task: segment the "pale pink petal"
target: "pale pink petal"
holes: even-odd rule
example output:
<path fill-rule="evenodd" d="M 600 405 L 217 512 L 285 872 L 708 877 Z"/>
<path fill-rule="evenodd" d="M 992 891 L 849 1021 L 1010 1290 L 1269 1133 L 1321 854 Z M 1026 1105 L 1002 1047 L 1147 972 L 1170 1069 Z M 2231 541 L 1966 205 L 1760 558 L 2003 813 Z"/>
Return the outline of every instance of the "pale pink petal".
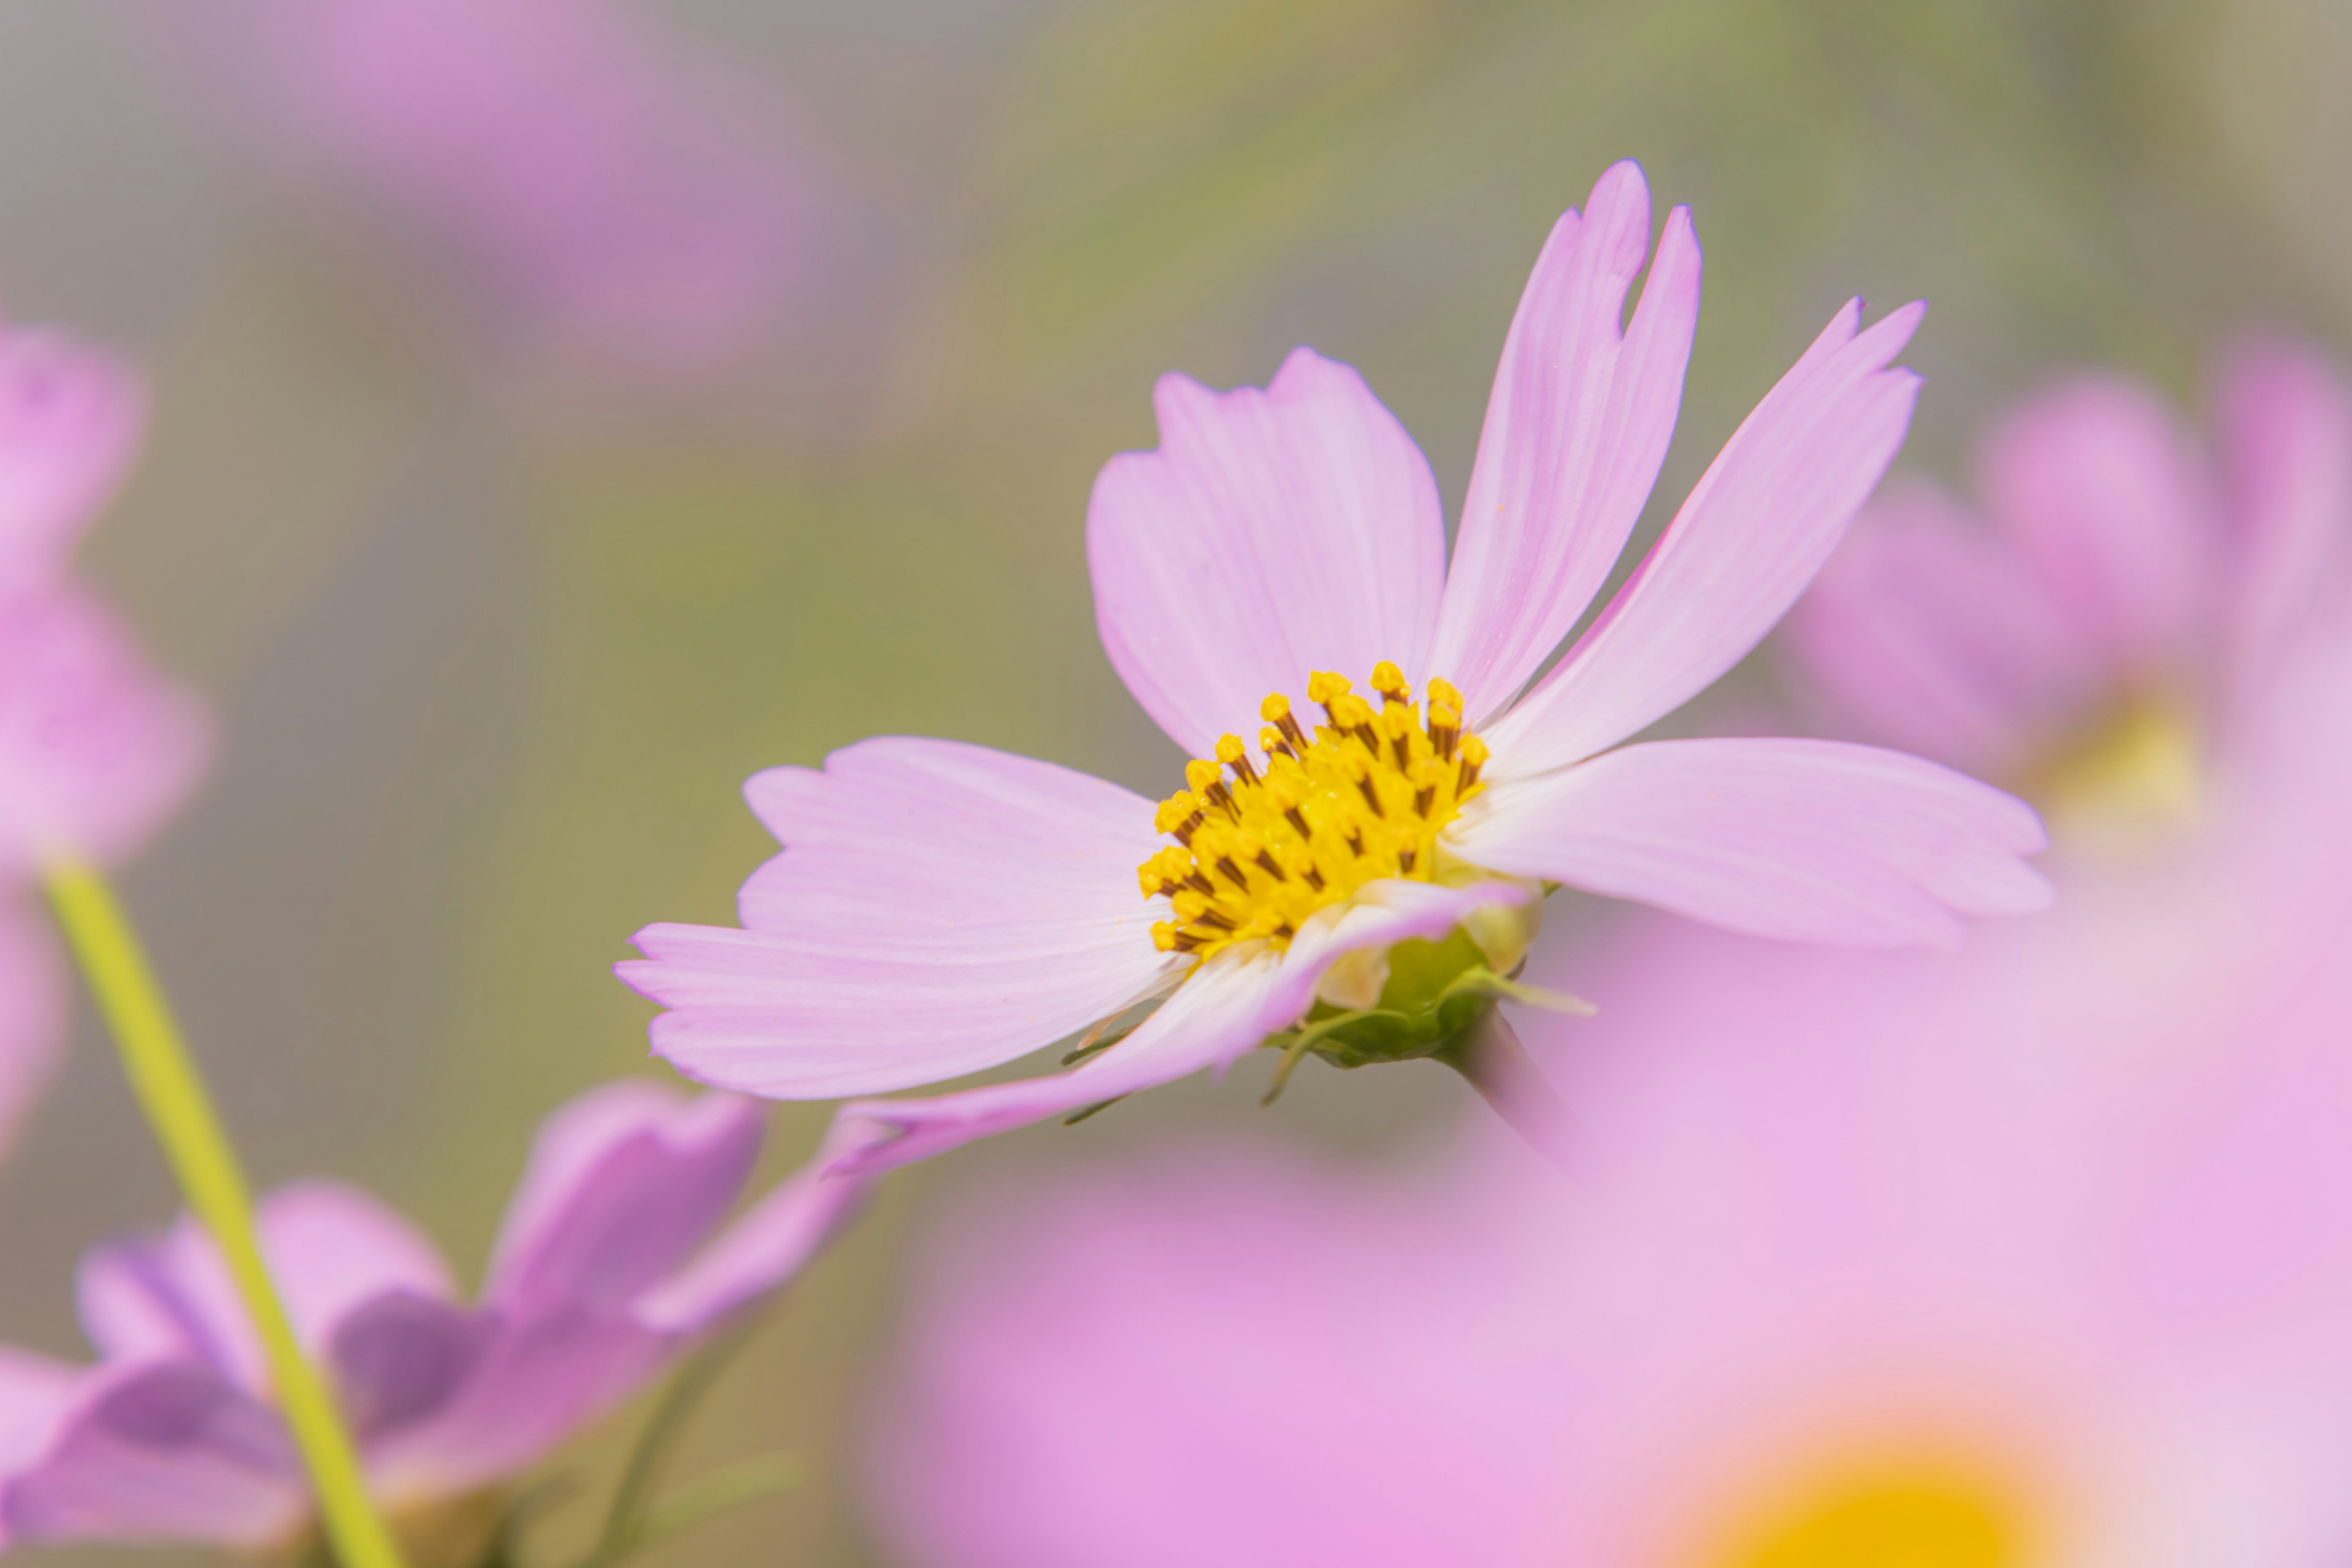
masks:
<path fill-rule="evenodd" d="M 2030 400 L 2002 418 L 1980 448 L 1980 490 L 1998 521 L 2031 559 L 2060 605 L 2121 676 L 2131 678 L 2156 673 L 2199 626 L 2220 543 L 2217 503 L 2206 468 L 2168 407 L 2147 388 L 2118 378 L 2083 375 Z"/>
<path fill-rule="evenodd" d="M 776 1098 L 817 1099 L 908 1087 L 980 1069 L 1036 1049 L 1131 1005 L 1164 984 L 1175 965 L 1152 944 L 1150 926 L 1165 910 L 1141 897 L 1135 868 L 1164 842 L 1152 829 L 1153 804 L 1108 783 L 1055 765 L 955 742 L 884 737 L 834 752 L 823 771 L 782 767 L 753 777 L 746 790 L 753 808 L 787 847 L 747 881 L 740 904 L 746 930 L 656 924 L 634 938 L 646 960 L 616 968 L 633 989 L 670 1009 L 652 1024 L 655 1050 L 692 1079 Z"/>
<path fill-rule="evenodd" d="M 2352 542 L 2352 395 L 2336 367 L 2312 350 L 2286 342 L 2255 340 L 2238 345 L 2221 377 L 2217 409 L 2237 556 L 2234 655 L 2241 664 L 2259 668 L 2317 606 L 2342 594 L 2348 542 Z"/>
<path fill-rule="evenodd" d="M 101 604 L 76 590 L 61 588 L 0 600 L 0 873 L 28 876 L 53 841 L 108 863 L 131 855 L 185 799 L 203 772 L 209 753 L 209 726 L 194 700 L 150 668 L 134 640 Z"/>
<path fill-rule="evenodd" d="M 511 1319 L 524 1319 L 571 1307 L 617 1312 L 687 1259 L 725 1214 L 748 1177 L 761 1141 L 762 1121 L 756 1106 L 727 1095 L 688 1098 L 650 1082 L 625 1079 L 583 1094 L 547 1121 L 534 1146 L 532 1159 L 502 1227 L 483 1293 L 484 1302 Z"/>
<path fill-rule="evenodd" d="M 76 1304 L 84 1331 L 107 1362 L 117 1363 L 169 1359 L 202 1363 L 257 1396 L 268 1384 L 265 1357 L 225 1263 L 210 1238 L 194 1218 L 184 1214 L 168 1231 L 98 1247 L 83 1255 L 76 1277 Z"/>
<path fill-rule="evenodd" d="M 68 1019 L 64 962 L 47 920 L 26 909 L 0 908 L 0 1153 L 5 1153 L 31 1108 L 43 1095 L 55 1073 L 67 1037 Z"/>
<path fill-rule="evenodd" d="M 11 329 L 0 321 L 0 593 L 15 593 L 55 583 L 74 543 L 95 518 L 130 465 L 142 436 L 146 409 L 145 392 L 135 374 L 115 359 L 51 331 Z"/>
<path fill-rule="evenodd" d="M 81 1370 L 70 1364 L 7 1345 L 0 1345 L 0 1477 L 14 1473 L 34 1460 L 47 1447 L 58 1423 L 71 1406 L 79 1386 Z M 5 1516 L 0 1514 L 0 1549 L 7 1544 Z"/>
<path fill-rule="evenodd" d="M 1527 286 L 1504 347 L 1465 501 L 1429 668 L 1461 688 L 1474 725 L 1506 705 L 1577 621 L 1610 573 L 1654 486 L 1675 423 L 1699 306 L 1701 259 L 1687 208 L 1673 211 L 1630 329 L 1621 326 L 1629 287 L 1649 256 L 1650 198 L 1638 165 L 1627 161 L 1610 169 L 1595 186 L 1582 216 L 1571 209 L 1556 225 Z"/>
<path fill-rule="evenodd" d="M 634 1316 L 648 1328 L 670 1335 L 693 1335 L 740 1307 L 784 1285 L 861 1209 L 872 1184 L 841 1169 L 867 1144 L 887 1134 L 871 1122 L 836 1119 L 811 1163 L 729 1226 L 700 1255 L 635 1303 Z"/>
<path fill-rule="evenodd" d="M 1292 352 L 1268 387 L 1218 394 L 1179 374 L 1162 377 L 1154 394 L 1161 446 L 1113 458 L 1096 480 L 1086 531 L 1098 627 L 1108 657 L 1139 703 L 1191 754 L 1207 758 L 1224 732 L 1255 742 L 1263 698 L 1277 690 L 1303 702 L 1309 671 L 1328 668 L 1361 680 L 1384 658 L 1416 679 L 1424 671 L 1443 582 L 1444 521 L 1435 481 L 1418 447 L 1353 369 L 1301 348 Z"/>
<path fill-rule="evenodd" d="M 2047 844 L 2033 811 L 2011 796 L 1934 763 L 1900 753 L 1832 742 L 1775 739 L 1714 739 L 1634 744 L 1539 779 L 1512 782 L 1475 802 L 1446 837 L 1456 854 L 1481 866 L 1657 905 L 1698 920 L 1753 934 L 1853 946 L 1954 945 L 1962 932 L 1958 916 L 2023 913 L 2048 904 L 2049 884 L 2020 858 Z"/>
<path fill-rule="evenodd" d="M 83 1394 L 37 1462 L 0 1484 L 0 1536 L 10 1543 L 94 1540 L 123 1542 L 199 1542 L 254 1549 L 289 1537 L 306 1517 L 306 1494 L 297 1459 L 277 1413 L 209 1369 L 184 1363 L 167 1363 L 86 1378 Z"/>
<path fill-rule="evenodd" d="M 1925 307 L 1909 305 L 1858 334 L 1860 300 L 1849 304 L 1736 431 L 1631 581 L 1561 663 L 1527 699 L 1488 729 L 1496 777 L 1535 773 L 1587 757 L 1664 717 L 1717 679 L 1755 647 L 1812 579 L 1891 462 L 1906 431 L 1918 388 L 1915 374 L 1887 366 L 1915 331 Z"/>
<path fill-rule="evenodd" d="M 901 1137 L 852 1151 L 834 1169 L 860 1175 L 914 1163 L 971 1141 L 1105 1101 L 1229 1062 L 1305 1015 L 1329 964 L 1348 952 L 1443 936 L 1479 907 L 1524 901 L 1527 889 L 1497 879 L 1456 888 L 1398 879 L 1371 884 L 1349 903 L 1318 913 L 1284 953 L 1232 948 L 1207 962 L 1125 1040 L 1072 1071 L 925 1099 L 860 1100 L 843 1107 L 840 1116 L 898 1131 Z"/>
<path fill-rule="evenodd" d="M 1874 501 L 1788 617 L 1784 632 L 1806 676 L 1874 739 L 1976 771 L 2000 773 L 2019 765 L 2105 691 L 2095 658 L 2021 555 L 1940 493 L 1916 486 Z"/>
<path fill-rule="evenodd" d="M 305 1347 L 314 1353 L 327 1346 L 344 1317 L 381 1296 L 396 1292 L 443 1299 L 454 1295 L 454 1283 L 436 1247 L 407 1220 L 369 1194 L 336 1183 L 314 1180 L 278 1188 L 260 1205 L 257 1218 L 264 1249 L 283 1302 Z"/>

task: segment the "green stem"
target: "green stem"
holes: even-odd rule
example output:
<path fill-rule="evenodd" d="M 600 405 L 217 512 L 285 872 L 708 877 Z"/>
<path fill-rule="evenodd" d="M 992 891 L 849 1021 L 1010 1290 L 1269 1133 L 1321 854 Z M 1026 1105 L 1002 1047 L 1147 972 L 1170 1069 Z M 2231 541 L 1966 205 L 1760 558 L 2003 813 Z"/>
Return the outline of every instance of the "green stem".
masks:
<path fill-rule="evenodd" d="M 614 1491 L 602 1535 L 581 1568 L 610 1568 L 643 1546 L 648 1520 L 655 1510 L 652 1494 L 673 1447 L 701 1402 L 761 1327 L 763 1318 L 755 1313 L 724 1329 L 701 1348 L 672 1381 L 651 1413 Z"/>
<path fill-rule="evenodd" d="M 368 1493 L 358 1458 L 323 1380 L 303 1355 L 261 1252 L 248 1185 L 196 1068 L 132 928 L 101 875 L 69 856 L 57 855 L 45 865 L 47 889 L 63 931 L 116 1040 L 127 1076 L 191 1207 L 218 1247 L 265 1352 L 277 1398 L 309 1473 L 325 1530 L 341 1568 L 402 1568 L 397 1546 Z"/>

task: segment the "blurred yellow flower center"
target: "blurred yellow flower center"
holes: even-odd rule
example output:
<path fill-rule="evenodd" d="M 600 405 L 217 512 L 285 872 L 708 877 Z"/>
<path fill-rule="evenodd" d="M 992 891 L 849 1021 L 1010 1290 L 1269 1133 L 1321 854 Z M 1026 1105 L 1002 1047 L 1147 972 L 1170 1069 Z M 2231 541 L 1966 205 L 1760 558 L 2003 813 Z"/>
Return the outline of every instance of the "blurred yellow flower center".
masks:
<path fill-rule="evenodd" d="M 2035 1559 L 2026 1510 L 2012 1489 L 1988 1475 L 1955 1464 L 1934 1462 L 1870 1466 L 1837 1473 L 1773 1500 L 1750 1523 L 1699 1559 L 1708 1568 L 2020 1568 Z"/>
<path fill-rule="evenodd" d="M 2043 808 L 2054 834 L 2077 849 L 2129 851 L 2144 847 L 2193 821 L 2201 805 L 2204 781 L 2200 739 L 2189 719 L 2175 704 L 2135 700 L 2117 708 L 2113 716 L 2046 760 L 2025 787 Z"/>
<path fill-rule="evenodd" d="M 1153 927 L 1160 950 L 1208 954 L 1236 942 L 1258 938 L 1285 946 L 1312 914 L 1384 878 L 1434 879 L 1437 835 L 1476 791 L 1488 750 L 1479 738 L 1464 733 L 1461 694 L 1443 679 L 1429 682 L 1426 719 L 1395 664 L 1383 661 L 1372 672 L 1371 685 L 1383 702 L 1377 710 L 1339 675 L 1316 672 L 1307 692 L 1328 720 L 1307 732 L 1282 693 L 1269 695 L 1261 706 L 1263 773 L 1238 735 L 1222 737 L 1214 762 L 1196 760 L 1186 766 L 1187 785 L 1160 805 L 1155 826 L 1175 840 L 1138 868 L 1144 898 L 1169 897 L 1175 917 Z"/>

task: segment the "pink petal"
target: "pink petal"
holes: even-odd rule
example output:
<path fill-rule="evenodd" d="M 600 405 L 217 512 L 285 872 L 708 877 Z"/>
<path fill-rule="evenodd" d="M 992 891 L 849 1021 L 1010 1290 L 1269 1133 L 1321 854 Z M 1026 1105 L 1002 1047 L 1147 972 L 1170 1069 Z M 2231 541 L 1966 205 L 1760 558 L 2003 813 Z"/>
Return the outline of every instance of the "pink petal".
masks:
<path fill-rule="evenodd" d="M 2314 351 L 2291 343 L 2256 340 L 2239 344 L 2221 376 L 2218 413 L 2239 559 L 2235 612 L 2240 662 L 2258 667 L 2321 605 L 2344 591 L 2347 534 L 2352 531 L 2352 395 L 2336 367 Z"/>
<path fill-rule="evenodd" d="M 1843 310 L 1735 433 L 1630 582 L 1558 668 L 1486 733 L 1495 752 L 1495 776 L 1529 774 L 1580 760 L 1648 726 L 1708 686 L 1752 649 L 1811 580 L 1900 447 L 1916 396 L 1917 377 L 1886 366 L 1916 331 L 1925 306 L 1908 305 L 1857 336 L 1860 300 Z"/>
<path fill-rule="evenodd" d="M 26 1113 L 44 1093 L 53 1077 L 65 1042 L 68 1020 L 64 962 L 47 920 L 27 910 L 0 908 L 0 1153 L 5 1153 Z"/>
<path fill-rule="evenodd" d="M 385 1294 L 403 1293 L 438 1299 L 454 1295 L 454 1285 L 437 1248 L 406 1219 L 367 1194 L 331 1182 L 312 1180 L 277 1189 L 261 1204 L 257 1216 L 263 1247 L 281 1297 L 304 1346 L 315 1352 L 329 1343 L 338 1325 L 352 1312 Z"/>
<path fill-rule="evenodd" d="M 2028 401 L 2005 417 L 1983 444 L 1980 489 L 1996 517 L 2033 563 L 2057 602 L 2119 673 L 2129 678 L 2157 671 L 2197 627 L 2215 558 L 2218 509 L 2205 468 L 2168 408 L 2148 389 L 2119 378 L 2084 375 Z"/>
<path fill-rule="evenodd" d="M 1790 613 L 1784 629 L 1802 670 L 1874 738 L 1978 771 L 2000 773 L 2018 766 L 2104 691 L 2095 658 L 2023 559 L 1946 497 L 1916 486 L 1874 503 Z"/>
<path fill-rule="evenodd" d="M 685 1097 L 652 1082 L 628 1079 L 580 1095 L 546 1121 L 534 1145 L 531 1161 L 503 1224 L 483 1294 L 486 1304 L 519 1320 L 573 1307 L 616 1313 L 681 1264 L 724 1215 L 748 1178 L 761 1140 L 761 1119 L 755 1106 L 726 1095 Z"/>
<path fill-rule="evenodd" d="M 144 389 L 134 373 L 116 360 L 51 331 L 11 329 L 0 321 L 0 592 L 12 593 L 49 585 L 58 578 L 72 545 L 93 521 L 130 465 L 142 437 L 146 410 Z"/>
<path fill-rule="evenodd" d="M 98 1247 L 84 1254 L 76 1275 L 77 1307 L 84 1331 L 107 1362 L 118 1363 L 167 1359 L 201 1363 L 257 1396 L 268 1384 L 263 1352 L 220 1254 L 194 1218 L 183 1215 L 168 1231 Z"/>
<path fill-rule="evenodd" d="M 809 1165 L 778 1186 L 731 1225 L 686 1268 L 639 1300 L 634 1310 L 637 1321 L 653 1330 L 676 1336 L 693 1335 L 747 1303 L 778 1289 L 793 1278 L 863 1205 L 871 1184 L 840 1169 L 884 1132 L 870 1122 L 836 1120 Z"/>
<path fill-rule="evenodd" d="M 36 1459 L 49 1443 L 58 1423 L 68 1411 L 78 1389 L 80 1371 L 72 1365 L 14 1347 L 0 1344 L 0 1476 L 13 1473 Z M 5 1515 L 0 1515 L 0 1550 L 7 1545 Z"/>
<path fill-rule="evenodd" d="M 1153 805 L 1115 785 L 1058 766 L 956 742 L 884 737 L 834 752 L 823 771 L 782 767 L 756 776 L 746 787 L 753 809 L 788 847 L 752 876 L 741 893 L 744 931 L 679 925 L 652 925 L 633 939 L 646 960 L 616 966 L 630 986 L 671 1010 L 653 1022 L 654 1049 L 691 1078 L 777 1098 L 817 1099 L 907 1087 L 958 1076 L 1033 1051 L 1128 1006 L 1162 984 L 1176 966 L 1154 947 L 1149 931 L 1160 910 L 1139 892 L 1135 868 L 1163 842 L 1152 830 Z"/>
<path fill-rule="evenodd" d="M 1087 549 L 1100 635 L 1110 659 L 1140 705 L 1192 755 L 1208 758 L 1224 732 L 1255 742 L 1262 699 L 1278 690 L 1303 703 L 1309 671 L 1328 668 L 1363 680 L 1380 660 L 1394 660 L 1414 679 L 1424 672 L 1443 578 L 1444 521 L 1435 482 L 1419 448 L 1354 370 L 1300 347 L 1290 354 L 1268 387 L 1217 394 L 1178 374 L 1162 377 L 1154 394 L 1161 446 L 1113 458 L 1097 479 L 1087 514 Z"/>
<path fill-rule="evenodd" d="M 1732 930 L 1787 939 L 1863 946 L 1957 944 L 1962 929 L 1956 916 L 2024 913 L 2047 905 L 2050 886 L 2018 858 L 2047 847 L 2038 818 L 2020 801 L 1938 765 L 1896 752 L 1831 742 L 1778 739 L 1720 739 L 1636 744 L 1540 778 L 1496 787 L 1448 833 L 1454 851 L 1477 865 L 1650 903 Z"/>
<path fill-rule="evenodd" d="M 1405 879 L 1370 884 L 1349 903 L 1325 910 L 1310 921 L 1285 952 L 1230 949 L 1206 963 L 1124 1041 L 1072 1071 L 926 1099 L 861 1100 L 843 1106 L 840 1116 L 897 1131 L 902 1136 L 850 1152 L 834 1169 L 865 1175 L 919 1161 L 966 1142 L 1227 1064 L 1305 1015 L 1329 964 L 1348 952 L 1443 936 L 1476 908 L 1525 900 L 1525 889 L 1493 879 L 1458 889 Z"/>
<path fill-rule="evenodd" d="M 100 1540 L 129 1542 L 196 1541 L 252 1549 L 289 1537 L 306 1516 L 305 1490 L 294 1454 L 277 1414 L 211 1370 L 184 1363 L 167 1363 L 89 1377 L 79 1406 L 63 1420 L 47 1454 L 0 1487 L 0 1531 L 10 1542 Z"/>
<path fill-rule="evenodd" d="M 192 698 L 151 668 L 130 635 L 100 603 L 76 590 L 61 588 L 0 600 L 0 871 L 27 876 L 53 838 L 100 861 L 114 862 L 132 853 L 185 799 L 205 768 L 210 726 Z"/>
<path fill-rule="evenodd" d="M 1621 330 L 1625 296 L 1649 254 L 1650 200 L 1639 166 L 1628 161 L 1612 167 L 1594 187 L 1584 216 L 1563 214 L 1539 257 L 1506 341 L 1465 506 L 1430 667 L 1463 689 L 1475 725 L 1506 704 L 1577 621 L 1610 573 L 1654 486 L 1675 426 L 1698 310 L 1702 259 L 1686 207 L 1674 209 L 1630 331 Z"/>

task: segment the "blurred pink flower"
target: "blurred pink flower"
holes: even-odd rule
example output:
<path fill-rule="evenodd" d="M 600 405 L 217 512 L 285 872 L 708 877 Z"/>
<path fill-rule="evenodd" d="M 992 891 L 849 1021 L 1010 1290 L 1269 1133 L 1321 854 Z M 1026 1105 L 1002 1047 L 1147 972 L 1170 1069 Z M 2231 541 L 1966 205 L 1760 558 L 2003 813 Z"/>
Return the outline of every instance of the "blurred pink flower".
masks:
<path fill-rule="evenodd" d="M 12 327 L 0 317 L 0 596 L 49 584 L 61 577 L 71 549 L 123 477 L 137 449 L 145 424 L 145 394 L 135 374 L 113 358 L 47 329 Z"/>
<path fill-rule="evenodd" d="M 1227 1062 L 1322 1010 L 1291 1043 L 1367 1060 L 1454 1051 L 1526 951 L 1541 882 L 1559 882 L 1773 936 L 1864 945 L 1956 942 L 1962 915 L 2037 909 L 2048 888 L 2020 858 L 2043 843 L 2030 810 L 1969 779 L 1896 752 L 1775 738 L 1618 743 L 1679 707 L 1753 648 L 1805 585 L 1890 462 L 1909 424 L 1916 378 L 1888 366 L 1920 319 L 1913 305 L 1861 331 L 1859 300 L 1845 308 L 1737 432 L 1630 583 L 1555 669 L 1535 677 L 1606 579 L 1651 491 L 1674 426 L 1698 304 L 1699 253 L 1686 208 L 1671 214 L 1652 262 L 1649 195 L 1637 167 L 1620 163 L 1552 231 L 1507 339 L 1450 573 L 1435 483 L 1423 454 L 1353 370 L 1299 348 L 1267 387 L 1220 395 L 1171 374 L 1156 390 L 1162 447 L 1113 458 L 1095 485 L 1087 537 L 1104 647 L 1137 700 L 1198 761 L 1160 806 L 1098 779 L 966 744 L 887 737 L 751 779 L 746 795 L 785 847 L 744 886 L 741 929 L 648 926 L 622 978 L 668 1010 L 653 1024 L 655 1049 L 692 1078 L 776 1097 L 819 1098 L 910 1088 L 1001 1064 L 1164 994 L 1160 1010 L 1073 1072 L 928 1100 L 856 1102 L 845 1110 L 904 1134 L 864 1158 L 896 1163 Z M 1291 712 L 1290 693 L 1319 704 L 1330 722 L 1309 734 Z M 1370 674 L 1378 711 L 1333 670 Z M 1650 276 L 1628 325 L 1625 299 L 1646 261 Z"/>
<path fill-rule="evenodd" d="M 418 253 L 456 285 L 506 346 L 592 368 L 680 378 L 716 370 L 768 343 L 797 301 L 827 222 L 813 164 L 746 78 L 688 53 L 607 0 L 215 0 L 175 9 L 173 37 L 208 71 L 226 109 L 263 140 L 262 151 L 299 176 L 353 196 L 385 224 L 393 246 Z"/>
<path fill-rule="evenodd" d="M 270 1195 L 259 1211 L 265 1247 L 299 1336 L 331 1373 L 382 1503 L 412 1526 L 511 1477 L 660 1372 L 707 1329 L 789 1281 L 855 1206 L 862 1187 L 812 1168 L 779 1186 L 730 1225 L 719 1226 L 751 1170 L 761 1135 L 758 1110 L 729 1096 L 688 1100 L 645 1081 L 625 1080 L 582 1095 L 548 1120 L 509 1209 L 478 1304 L 463 1304 L 436 1248 L 398 1216 L 361 1193 L 329 1183 L 298 1184 Z M 0 1351 L 0 1545 L 74 1540 L 190 1541 L 251 1549 L 297 1542 L 309 1522 L 305 1477 L 269 1400 L 262 1353 L 209 1238 L 185 1217 L 171 1233 L 93 1250 L 78 1281 L 82 1321 L 102 1360 L 81 1368 L 21 1351 Z"/>

